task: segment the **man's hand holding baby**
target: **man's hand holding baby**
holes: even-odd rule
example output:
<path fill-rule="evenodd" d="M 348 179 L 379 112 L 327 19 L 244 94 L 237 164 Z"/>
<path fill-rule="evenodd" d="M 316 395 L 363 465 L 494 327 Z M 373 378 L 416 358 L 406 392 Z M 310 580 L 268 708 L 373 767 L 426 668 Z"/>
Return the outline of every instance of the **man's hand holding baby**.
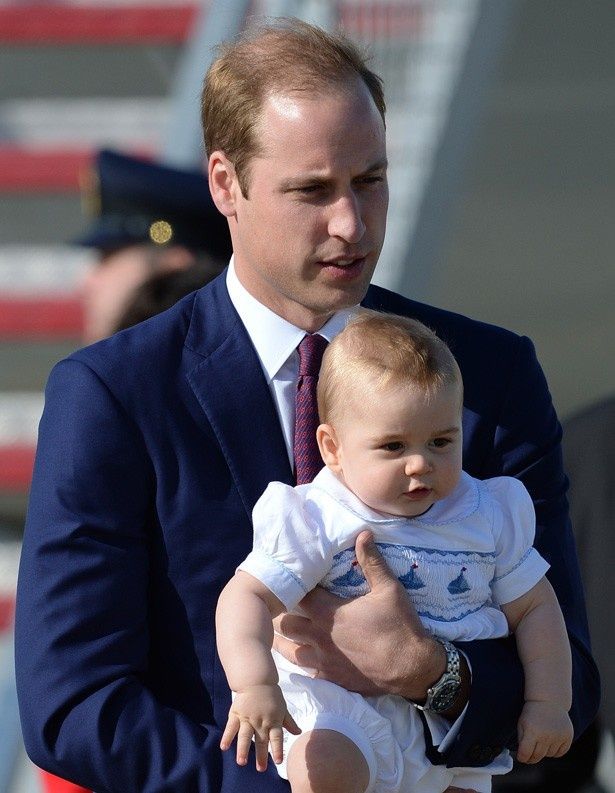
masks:
<path fill-rule="evenodd" d="M 274 648 L 292 662 L 314 670 L 317 676 L 364 695 L 397 694 L 414 701 L 423 700 L 430 685 L 441 676 L 446 665 L 446 658 L 442 646 L 429 635 L 420 620 L 403 587 L 391 572 L 374 543 L 371 532 L 365 531 L 357 537 L 355 549 L 357 559 L 371 591 L 360 598 L 345 600 L 318 587 L 312 590 L 299 604 L 306 617 L 285 613 L 275 621 Z M 467 693 L 459 703 L 459 713 L 467 701 Z"/>

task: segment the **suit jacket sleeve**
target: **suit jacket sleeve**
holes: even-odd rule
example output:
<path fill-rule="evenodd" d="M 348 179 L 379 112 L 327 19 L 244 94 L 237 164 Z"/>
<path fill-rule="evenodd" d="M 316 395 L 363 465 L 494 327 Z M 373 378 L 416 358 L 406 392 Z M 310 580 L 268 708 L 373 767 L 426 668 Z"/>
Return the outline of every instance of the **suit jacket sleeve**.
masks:
<path fill-rule="evenodd" d="M 148 642 L 148 553 L 147 518 L 152 506 L 153 472 L 140 435 L 120 404 L 92 370 L 76 360 L 60 363 L 50 377 L 42 421 L 19 576 L 16 624 L 16 669 L 25 747 L 36 764 L 98 791 L 173 791 L 180 793 L 218 790 L 222 760 L 218 747 L 219 733 L 210 725 L 194 723 L 182 713 L 158 703 L 146 686 Z"/>
<path fill-rule="evenodd" d="M 535 547 L 551 566 L 547 576 L 554 587 L 565 618 L 571 644 L 573 663 L 573 703 L 570 715 L 578 736 L 595 717 L 599 699 L 599 681 L 596 666 L 591 656 L 583 592 L 569 518 L 566 495 L 567 480 L 563 470 L 560 444 L 561 432 L 544 376 L 530 341 L 520 337 L 516 356 L 506 388 L 506 396 L 493 438 L 493 450 L 485 468 L 478 475 L 482 478 L 504 475 L 517 477 L 524 483 L 533 499 L 537 520 Z M 523 674 L 513 639 L 457 643 L 468 656 L 472 669 L 472 687 L 468 708 L 456 739 L 442 757 L 448 766 L 485 765 L 505 746 L 516 747 L 517 721 L 523 702 Z"/>

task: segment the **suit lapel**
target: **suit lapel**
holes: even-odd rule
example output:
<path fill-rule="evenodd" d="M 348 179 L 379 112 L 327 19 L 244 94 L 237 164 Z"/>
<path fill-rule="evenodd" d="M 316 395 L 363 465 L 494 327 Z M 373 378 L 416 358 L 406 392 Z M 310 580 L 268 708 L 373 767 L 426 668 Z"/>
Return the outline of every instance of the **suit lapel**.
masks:
<path fill-rule="evenodd" d="M 185 345 L 198 353 L 202 360 L 188 371 L 188 380 L 217 438 L 246 510 L 250 516 L 254 505 L 270 481 L 282 481 L 292 485 L 293 477 L 277 412 L 258 358 L 246 331 L 229 298 L 224 275 L 200 291 L 195 300 L 193 315 Z"/>

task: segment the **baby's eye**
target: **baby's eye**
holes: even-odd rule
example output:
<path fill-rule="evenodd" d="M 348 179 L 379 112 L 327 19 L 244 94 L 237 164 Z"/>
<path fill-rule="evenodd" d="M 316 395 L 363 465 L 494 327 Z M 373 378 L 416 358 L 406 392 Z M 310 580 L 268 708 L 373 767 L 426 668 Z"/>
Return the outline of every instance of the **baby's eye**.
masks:
<path fill-rule="evenodd" d="M 392 452 L 399 451 L 403 448 L 403 444 L 400 442 L 388 442 L 381 447 L 385 450 Z"/>
<path fill-rule="evenodd" d="M 443 448 L 450 444 L 451 440 L 448 438 L 441 437 L 439 438 L 434 438 L 432 442 L 433 446 L 437 448 Z"/>

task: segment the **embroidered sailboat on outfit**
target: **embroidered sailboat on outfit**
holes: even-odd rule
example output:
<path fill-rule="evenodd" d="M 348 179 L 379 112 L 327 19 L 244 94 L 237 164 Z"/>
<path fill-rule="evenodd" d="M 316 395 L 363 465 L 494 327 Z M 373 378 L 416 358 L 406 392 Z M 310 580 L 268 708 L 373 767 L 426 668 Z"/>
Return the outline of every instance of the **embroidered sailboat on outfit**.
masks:
<path fill-rule="evenodd" d="M 454 579 L 450 582 L 447 588 L 450 594 L 461 594 L 467 591 L 471 588 L 466 579 L 463 573 L 468 569 L 464 566 L 461 570 L 460 574 Z"/>

